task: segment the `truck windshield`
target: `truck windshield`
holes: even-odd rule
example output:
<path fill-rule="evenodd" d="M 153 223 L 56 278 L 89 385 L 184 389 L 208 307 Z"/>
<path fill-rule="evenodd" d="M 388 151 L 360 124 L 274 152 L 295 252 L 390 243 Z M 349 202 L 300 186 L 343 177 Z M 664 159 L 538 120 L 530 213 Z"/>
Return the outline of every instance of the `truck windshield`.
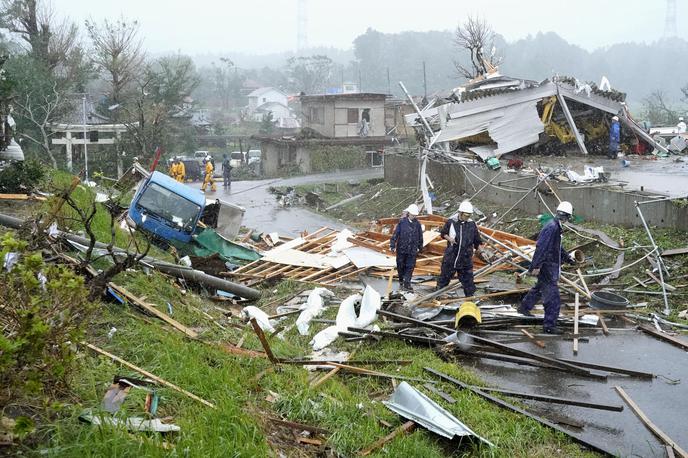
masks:
<path fill-rule="evenodd" d="M 200 207 L 190 201 L 155 183 L 151 183 L 146 189 L 139 200 L 137 205 L 151 214 L 159 217 L 171 222 L 175 225 L 181 225 L 185 229 L 191 226 L 200 212 Z"/>

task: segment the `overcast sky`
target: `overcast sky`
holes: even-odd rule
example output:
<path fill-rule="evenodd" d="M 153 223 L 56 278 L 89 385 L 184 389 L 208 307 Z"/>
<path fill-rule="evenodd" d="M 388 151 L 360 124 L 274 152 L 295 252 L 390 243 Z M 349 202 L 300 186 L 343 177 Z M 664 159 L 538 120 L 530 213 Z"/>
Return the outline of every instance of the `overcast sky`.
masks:
<path fill-rule="evenodd" d="M 307 0 L 308 9 L 307 35 L 309 46 L 330 46 L 347 49 L 352 47 L 352 40 L 370 27 L 383 32 L 442 30 L 452 29 L 469 14 L 479 14 L 493 26 L 494 30 L 512 41 L 540 31 L 554 31 L 570 42 L 590 50 L 619 42 L 638 41 L 650 42 L 661 38 L 664 32 L 666 5 L 665 0 L 519 0 L 343 0 Z M 95 19 L 124 17 L 139 20 L 147 51 L 155 53 L 173 51 L 192 54 L 233 51 L 258 54 L 294 50 L 296 46 L 297 0 L 53 0 L 54 10 L 82 24 L 85 18 Z M 686 39 L 685 26 L 688 16 L 688 0 L 678 0 L 678 34 Z"/>

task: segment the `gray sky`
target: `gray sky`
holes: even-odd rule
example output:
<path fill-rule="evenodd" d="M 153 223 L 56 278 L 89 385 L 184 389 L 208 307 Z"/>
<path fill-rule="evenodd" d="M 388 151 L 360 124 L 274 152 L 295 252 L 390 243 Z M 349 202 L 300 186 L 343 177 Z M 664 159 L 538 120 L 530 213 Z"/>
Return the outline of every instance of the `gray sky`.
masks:
<path fill-rule="evenodd" d="M 351 48 L 353 39 L 370 27 L 383 32 L 442 30 L 454 29 L 459 22 L 469 14 L 479 14 L 510 41 L 543 31 L 554 31 L 570 42 L 590 50 L 615 43 L 633 41 L 653 41 L 663 37 L 666 2 L 662 0 L 519 0 L 422 0 L 348 0 L 337 2 L 330 0 L 308 0 L 308 42 L 310 46 L 330 46 L 347 49 Z M 296 0 L 71 0 L 53 0 L 54 10 L 80 23 L 88 17 L 95 19 L 124 17 L 139 20 L 147 51 L 156 53 L 172 51 L 193 54 L 233 51 L 258 54 L 292 50 L 296 47 Z M 688 16 L 688 0 L 678 0 L 678 32 L 685 39 L 688 35 L 684 31 Z"/>

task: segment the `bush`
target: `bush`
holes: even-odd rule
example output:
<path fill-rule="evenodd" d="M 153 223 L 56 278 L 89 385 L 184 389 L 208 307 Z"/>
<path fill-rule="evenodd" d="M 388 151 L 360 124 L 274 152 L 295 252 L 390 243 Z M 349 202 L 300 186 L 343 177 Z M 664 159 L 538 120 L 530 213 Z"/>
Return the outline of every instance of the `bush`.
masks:
<path fill-rule="evenodd" d="M 46 169 L 42 164 L 36 161 L 25 161 L 13 163 L 0 172 L 0 193 L 24 193 L 36 190 L 46 175 Z"/>
<path fill-rule="evenodd" d="M 44 263 L 40 253 L 27 251 L 27 243 L 16 239 L 8 232 L 0 241 L 0 259 L 3 260 L 0 275 L 0 323 L 0 386 L 4 387 L 0 395 L 0 406 L 4 401 L 25 395 L 50 394 L 66 387 L 67 376 L 73 360 L 73 345 L 79 341 L 82 333 L 82 325 L 93 308 L 86 298 L 88 294 L 82 278 L 63 266 Z M 11 261 L 17 254 L 19 259 L 15 263 Z"/>
<path fill-rule="evenodd" d="M 312 151 L 311 156 L 311 168 L 313 172 L 327 172 L 335 170 L 357 169 L 369 167 L 369 160 L 366 152 L 363 148 L 354 146 L 325 146 Z"/>

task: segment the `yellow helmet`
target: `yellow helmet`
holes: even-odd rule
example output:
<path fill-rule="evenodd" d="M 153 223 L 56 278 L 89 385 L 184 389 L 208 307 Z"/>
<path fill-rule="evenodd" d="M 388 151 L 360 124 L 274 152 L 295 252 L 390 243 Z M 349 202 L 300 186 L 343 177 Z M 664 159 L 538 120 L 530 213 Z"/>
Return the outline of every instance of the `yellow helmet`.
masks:
<path fill-rule="evenodd" d="M 463 302 L 460 307 L 456 315 L 455 328 L 465 327 L 469 328 L 481 323 L 481 314 L 480 310 L 477 305 L 473 302 Z"/>

